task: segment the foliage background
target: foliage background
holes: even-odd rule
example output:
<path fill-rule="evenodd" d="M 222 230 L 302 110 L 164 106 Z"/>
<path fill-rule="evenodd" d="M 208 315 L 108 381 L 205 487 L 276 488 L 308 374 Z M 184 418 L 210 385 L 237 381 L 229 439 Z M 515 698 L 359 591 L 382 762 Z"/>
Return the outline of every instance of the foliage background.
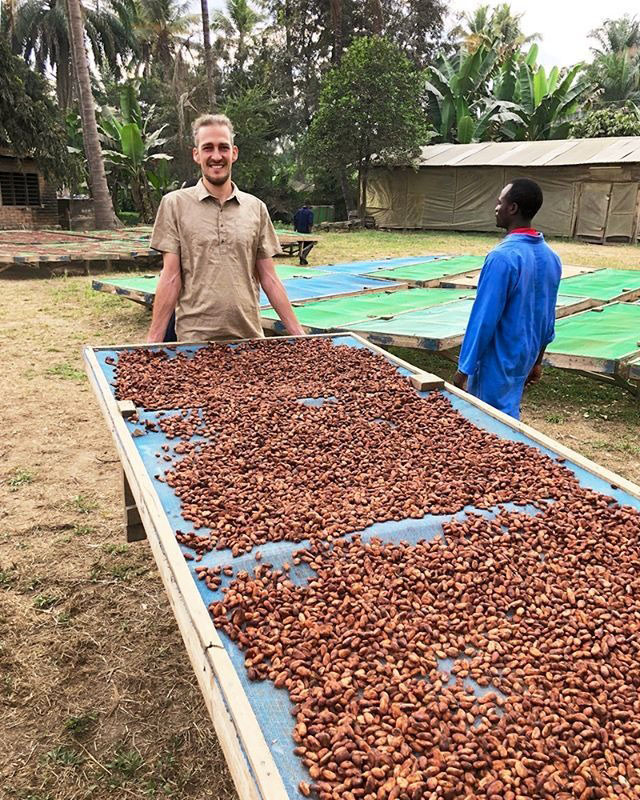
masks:
<path fill-rule="evenodd" d="M 159 195 L 196 176 L 191 154 L 190 125 L 198 114 L 214 110 L 228 113 L 235 122 L 241 155 L 233 171 L 239 185 L 263 197 L 276 217 L 286 219 L 303 199 L 336 205 L 339 216 L 362 204 L 362 191 L 371 157 L 409 158 L 428 142 L 504 141 L 591 136 L 637 135 L 640 128 L 640 25 L 634 16 L 605 20 L 591 35 L 592 57 L 589 63 L 546 69 L 538 63 L 538 33 L 522 30 L 522 19 L 507 4 L 479 5 L 450 24 L 444 0 L 303 0 L 227 0 L 223 10 L 210 14 L 205 0 L 200 15 L 184 0 L 84 0 L 85 38 L 102 147 L 112 153 L 106 157 L 107 181 L 118 211 L 152 218 Z M 35 155 L 56 185 L 87 192 L 87 175 L 71 59 L 65 3 L 54 0 L 10 0 L 0 23 L 0 143 Z M 127 129 L 138 146 L 126 149 L 113 127 L 114 115 Z M 137 119 L 129 118 L 120 101 L 123 91 L 136 98 Z M 206 52 L 210 53 L 212 81 L 207 80 Z M 203 37 L 204 18 L 210 44 L 208 50 Z"/>

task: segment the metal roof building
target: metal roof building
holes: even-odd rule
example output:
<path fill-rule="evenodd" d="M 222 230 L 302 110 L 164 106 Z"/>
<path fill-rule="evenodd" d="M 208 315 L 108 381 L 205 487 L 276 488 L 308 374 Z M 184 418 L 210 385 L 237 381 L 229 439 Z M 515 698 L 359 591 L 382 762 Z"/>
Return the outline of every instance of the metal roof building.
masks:
<path fill-rule="evenodd" d="M 635 241 L 638 237 L 638 191 L 640 183 L 640 137 L 609 138 L 497 143 L 488 142 L 464 145 L 438 144 L 422 148 L 417 168 L 409 166 L 392 167 L 376 166 L 371 171 L 367 195 L 368 213 L 373 215 L 380 227 L 474 231 L 495 231 L 494 208 L 502 187 L 517 177 L 528 177 L 538 182 L 544 192 L 544 205 L 535 220 L 537 226 L 548 235 L 583 238 L 592 241 Z"/>

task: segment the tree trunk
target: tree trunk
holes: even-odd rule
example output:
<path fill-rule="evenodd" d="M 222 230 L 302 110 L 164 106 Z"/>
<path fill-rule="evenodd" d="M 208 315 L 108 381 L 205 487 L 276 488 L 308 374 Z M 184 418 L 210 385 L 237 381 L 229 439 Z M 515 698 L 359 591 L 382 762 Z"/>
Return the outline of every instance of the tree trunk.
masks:
<path fill-rule="evenodd" d="M 343 50 L 343 13 L 342 0 L 330 0 L 330 9 L 331 23 L 333 34 L 333 39 L 332 62 L 335 64 L 340 64 Z"/>
<path fill-rule="evenodd" d="M 292 101 L 295 93 L 293 67 L 292 46 L 292 34 L 293 14 L 290 0 L 285 0 L 284 7 L 285 43 L 285 55 L 284 60 L 289 96 Z"/>
<path fill-rule="evenodd" d="M 339 171 L 339 177 L 341 189 L 348 217 L 348 212 L 354 209 L 354 201 L 353 196 L 349 182 L 347 171 L 345 166 L 340 166 Z"/>
<path fill-rule="evenodd" d="M 332 62 L 338 66 L 341 61 L 343 50 L 343 0 L 330 0 L 330 14 L 333 37 Z M 354 208 L 354 201 L 345 165 L 339 166 L 339 180 L 347 214 Z"/>
<path fill-rule="evenodd" d="M 103 156 L 98 134 L 93 96 L 91 90 L 88 68 L 87 55 L 84 42 L 84 28 L 79 0 L 68 0 L 68 17 L 71 49 L 78 85 L 84 145 L 88 166 L 89 183 L 94 202 L 95 224 L 98 229 L 114 229 L 122 226 L 115 214 L 106 179 Z"/>
<path fill-rule="evenodd" d="M 208 5 L 208 0 L 201 0 L 201 11 L 203 31 L 203 38 L 204 56 L 207 79 L 207 94 L 211 113 L 215 113 L 216 107 L 216 99 L 215 80 L 213 56 L 210 39 L 210 29 Z"/>
<path fill-rule="evenodd" d="M 359 203 L 359 216 L 363 226 L 367 215 L 367 201 L 368 175 L 370 162 L 370 158 L 368 155 L 359 165 L 359 188 L 360 192 Z"/>
<path fill-rule="evenodd" d="M 381 0 L 370 0 L 372 33 L 379 36 L 382 35 L 384 20 Z"/>

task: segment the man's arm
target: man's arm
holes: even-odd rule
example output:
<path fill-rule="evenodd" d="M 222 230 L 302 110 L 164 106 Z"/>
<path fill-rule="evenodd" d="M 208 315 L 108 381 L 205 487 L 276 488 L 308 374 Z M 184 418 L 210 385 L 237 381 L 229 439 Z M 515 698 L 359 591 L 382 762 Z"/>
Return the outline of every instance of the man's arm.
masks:
<path fill-rule="evenodd" d="M 163 267 L 158 284 L 154 300 L 152 320 L 147 338 L 148 343 L 163 342 L 167 326 L 170 318 L 175 309 L 182 285 L 181 277 L 180 256 L 174 253 L 167 252 L 163 253 Z"/>
<path fill-rule="evenodd" d="M 275 266 L 272 258 L 265 258 L 256 260 L 256 265 L 259 281 L 272 306 L 282 321 L 290 335 L 303 335 L 304 332 L 296 317 L 283 285 L 275 270 Z"/>
<path fill-rule="evenodd" d="M 525 386 L 530 384 L 539 382 L 541 378 L 542 374 L 542 362 L 544 354 L 546 349 L 546 345 L 542 347 L 542 348 L 535 363 L 530 372 L 525 382 Z"/>
<path fill-rule="evenodd" d="M 487 258 L 481 272 L 476 296 L 460 353 L 458 370 L 452 382 L 459 388 L 464 388 L 466 377 L 474 373 L 487 347 L 492 340 L 501 317 L 508 297 L 510 274 L 509 266 L 502 256 L 491 253 Z"/>
<path fill-rule="evenodd" d="M 530 372 L 525 382 L 525 386 L 530 384 L 540 382 L 542 375 L 542 363 L 546 347 L 555 339 L 555 326 L 556 318 L 555 311 L 557 303 L 557 296 L 562 273 L 562 267 L 559 258 L 555 255 L 555 266 L 556 266 L 554 290 L 551 297 L 547 311 L 547 315 L 548 323 L 543 346 L 540 351 L 535 363 Z"/>

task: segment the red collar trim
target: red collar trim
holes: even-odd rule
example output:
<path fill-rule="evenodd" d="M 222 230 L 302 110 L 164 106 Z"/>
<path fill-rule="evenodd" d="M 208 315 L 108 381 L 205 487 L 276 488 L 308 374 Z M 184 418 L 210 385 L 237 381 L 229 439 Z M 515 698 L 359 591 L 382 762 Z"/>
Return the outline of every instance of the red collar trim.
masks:
<path fill-rule="evenodd" d="M 536 229 L 530 228 L 518 228 L 508 232 L 511 234 L 520 234 L 535 235 L 539 235 L 539 233 Z"/>

